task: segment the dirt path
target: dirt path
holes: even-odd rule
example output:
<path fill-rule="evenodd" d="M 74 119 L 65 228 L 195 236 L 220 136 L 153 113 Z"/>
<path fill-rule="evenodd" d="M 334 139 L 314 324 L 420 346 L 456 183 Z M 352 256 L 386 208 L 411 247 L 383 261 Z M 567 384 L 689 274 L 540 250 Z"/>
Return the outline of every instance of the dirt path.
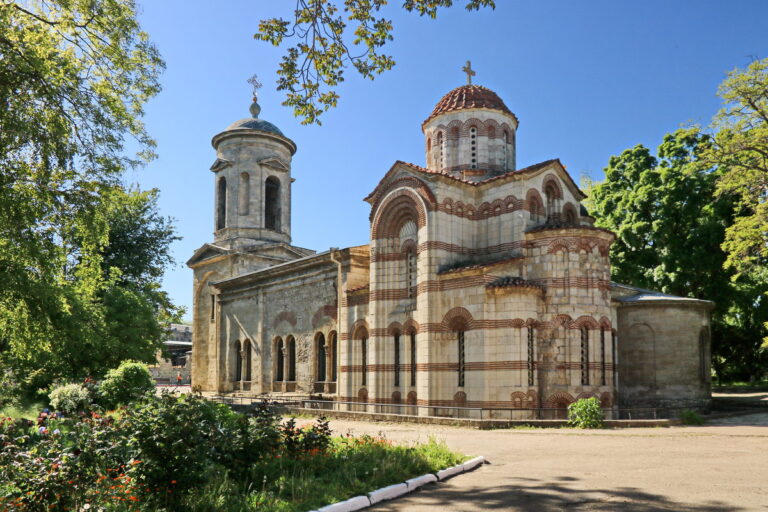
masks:
<path fill-rule="evenodd" d="M 453 449 L 469 455 L 484 455 L 491 463 L 475 471 L 439 484 L 433 484 L 407 497 L 372 508 L 376 511 L 465 511 L 488 510 L 543 511 L 553 510 L 646 512 L 651 511 L 768 511 L 768 413 L 727 419 L 702 427 L 688 427 L 586 431 L 563 429 L 478 431 L 471 429 L 435 426 L 331 420 L 331 426 L 337 433 L 380 434 L 397 441 L 419 441 L 434 436 L 445 441 Z"/>

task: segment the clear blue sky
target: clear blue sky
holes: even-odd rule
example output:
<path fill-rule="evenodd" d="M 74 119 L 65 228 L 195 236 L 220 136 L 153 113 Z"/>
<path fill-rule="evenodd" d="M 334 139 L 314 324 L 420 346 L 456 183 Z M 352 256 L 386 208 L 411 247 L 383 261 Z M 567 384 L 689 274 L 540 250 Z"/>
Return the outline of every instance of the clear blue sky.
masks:
<path fill-rule="evenodd" d="M 687 123 L 707 124 L 720 105 L 715 92 L 727 71 L 768 55 L 768 0 L 529 1 L 498 0 L 496 11 L 465 12 L 462 0 L 434 20 L 406 14 L 396 0 L 385 11 L 395 24 L 395 40 L 389 48 L 398 65 L 372 82 L 349 75 L 339 89 L 339 107 L 323 115 L 323 126 L 302 126 L 280 102 L 284 99 L 275 89 L 276 69 L 283 51 L 252 39 L 261 18 L 290 15 L 293 0 L 208 1 L 200 0 L 140 0 L 142 25 L 157 45 L 167 63 L 162 92 L 148 104 L 145 123 L 158 142 L 159 159 L 127 177 L 144 188 L 160 188 L 162 213 L 173 216 L 182 239 L 172 247 L 178 265 L 168 271 L 163 285 L 176 303 L 191 308 L 192 273 L 184 264 L 196 248 L 213 239 L 213 175 L 208 169 L 216 157 L 209 140 L 233 121 L 247 116 L 251 93 L 246 79 L 256 72 L 265 86 L 260 93 L 261 117 L 274 123 L 299 146 L 292 165 L 293 183 L 292 231 L 294 244 L 317 250 L 367 243 L 369 205 L 362 200 L 397 159 L 424 165 L 424 143 L 420 125 L 443 94 L 466 81 L 460 67 L 470 58 L 477 75 L 474 82 L 495 90 L 520 120 L 517 142 L 519 168 L 557 156 L 577 181 L 584 174 L 599 180 L 609 157 L 640 143 L 655 149 L 663 135 Z"/>

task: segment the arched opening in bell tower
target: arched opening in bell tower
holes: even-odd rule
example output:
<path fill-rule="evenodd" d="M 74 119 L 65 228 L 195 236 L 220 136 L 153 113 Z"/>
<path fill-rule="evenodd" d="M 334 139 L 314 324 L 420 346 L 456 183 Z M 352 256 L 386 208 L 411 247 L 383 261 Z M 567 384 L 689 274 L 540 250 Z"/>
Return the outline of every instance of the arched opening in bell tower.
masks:
<path fill-rule="evenodd" d="M 264 225 L 266 229 L 275 231 L 279 230 L 280 224 L 280 208 L 279 204 L 280 190 L 280 183 L 278 179 L 272 176 L 271 176 L 266 179 L 265 187 L 264 218 Z"/>
<path fill-rule="evenodd" d="M 226 178 L 222 176 L 218 179 L 217 196 L 217 202 L 216 229 L 218 230 L 223 229 L 226 225 L 226 213 L 227 189 Z"/>

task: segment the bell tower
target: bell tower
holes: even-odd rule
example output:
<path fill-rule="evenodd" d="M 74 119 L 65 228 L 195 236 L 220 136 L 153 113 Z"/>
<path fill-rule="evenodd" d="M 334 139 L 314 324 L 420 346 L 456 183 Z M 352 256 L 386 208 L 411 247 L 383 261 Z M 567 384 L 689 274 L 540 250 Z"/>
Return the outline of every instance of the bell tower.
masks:
<path fill-rule="evenodd" d="M 210 169 L 214 174 L 215 205 L 214 210 L 214 244 L 232 249 L 250 246 L 259 241 L 291 244 L 290 220 L 291 159 L 296 150 L 296 145 L 273 124 L 260 118 L 261 108 L 255 95 L 250 109 L 251 117 L 236 121 L 211 140 L 218 157 Z"/>

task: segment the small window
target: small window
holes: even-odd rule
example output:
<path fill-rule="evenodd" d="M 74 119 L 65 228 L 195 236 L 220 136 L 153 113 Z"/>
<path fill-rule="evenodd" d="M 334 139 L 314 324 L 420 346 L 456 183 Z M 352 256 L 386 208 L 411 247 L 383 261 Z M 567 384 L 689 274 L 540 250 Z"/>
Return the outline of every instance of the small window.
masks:
<path fill-rule="evenodd" d="M 363 386 L 367 385 L 367 338 L 363 337 L 361 340 L 361 357 L 362 379 L 362 384 Z"/>
<path fill-rule="evenodd" d="M 316 348 L 317 368 L 317 372 L 316 381 L 321 382 L 326 382 L 326 347 L 324 335 L 321 333 L 319 333 L 316 340 Z"/>
<path fill-rule="evenodd" d="M 457 341 L 458 357 L 458 387 L 465 387 L 465 332 L 461 330 L 456 332 Z"/>
<path fill-rule="evenodd" d="M 220 177 L 218 181 L 217 192 L 217 212 L 216 229 L 219 230 L 226 227 L 227 192 L 226 177 Z"/>
<path fill-rule="evenodd" d="M 601 361 L 601 385 L 604 386 L 606 385 L 606 360 L 605 337 L 605 328 L 601 328 L 600 333 L 600 339 Z"/>
<path fill-rule="evenodd" d="M 406 277 L 407 296 L 410 300 L 416 297 L 417 276 L 416 264 L 417 266 L 415 249 L 413 247 L 409 247 L 406 251 Z"/>
<path fill-rule="evenodd" d="M 471 168 L 473 169 L 477 168 L 477 127 L 470 127 L 470 142 L 471 164 Z"/>
<path fill-rule="evenodd" d="M 400 334 L 396 333 L 394 336 L 394 373 L 394 386 L 399 387 L 400 385 Z"/>
<path fill-rule="evenodd" d="M 581 328 L 581 385 L 590 385 L 589 364 L 589 334 L 587 328 Z"/>
<path fill-rule="evenodd" d="M 215 319 L 215 295 L 211 293 L 210 298 L 210 321 L 214 321 Z"/>
<path fill-rule="evenodd" d="M 269 230 L 278 231 L 280 227 L 280 183 L 278 179 L 272 176 L 267 179 L 265 184 L 264 219 L 264 227 Z"/>
<path fill-rule="evenodd" d="M 416 386 L 416 335 L 415 331 L 411 331 L 410 336 L 410 386 Z"/>
<path fill-rule="evenodd" d="M 529 326 L 527 330 L 527 358 L 528 380 L 528 385 L 533 387 L 534 383 L 534 343 L 535 339 L 533 327 Z"/>

